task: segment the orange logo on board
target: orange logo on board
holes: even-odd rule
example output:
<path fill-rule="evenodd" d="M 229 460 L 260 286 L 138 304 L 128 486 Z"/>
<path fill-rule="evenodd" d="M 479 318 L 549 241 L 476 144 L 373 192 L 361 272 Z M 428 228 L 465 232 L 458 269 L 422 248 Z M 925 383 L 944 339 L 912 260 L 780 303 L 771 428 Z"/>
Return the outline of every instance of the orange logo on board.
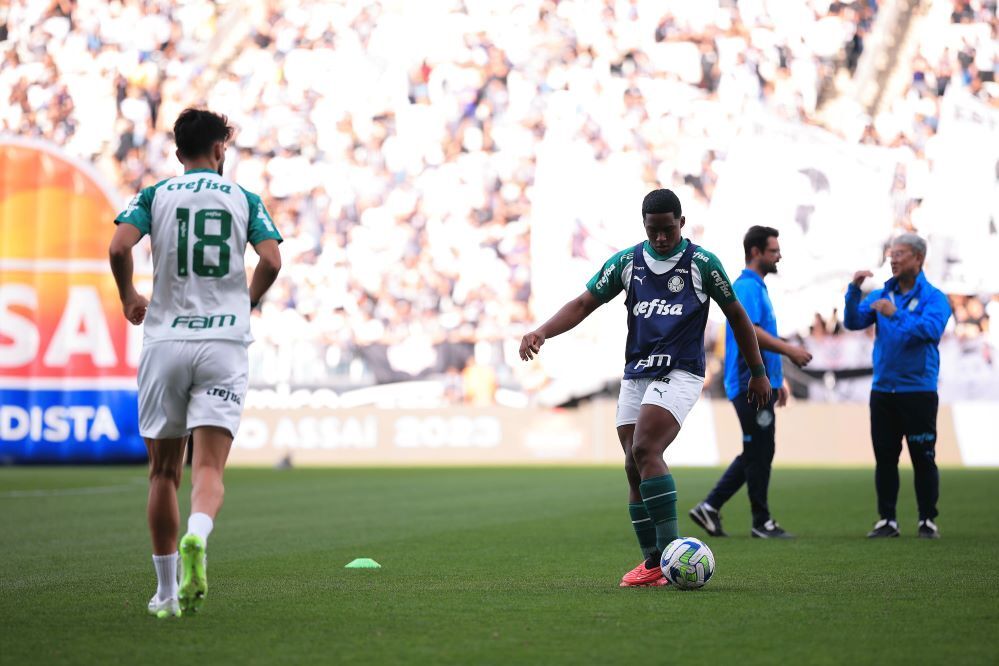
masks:
<path fill-rule="evenodd" d="M 0 377 L 6 387 L 16 383 L 15 378 L 41 386 L 40 380 L 133 379 L 140 341 L 121 315 L 116 288 L 108 267 L 107 250 L 114 228 L 115 209 L 111 193 L 91 166 L 72 159 L 50 144 L 13 138 L 0 139 Z"/>

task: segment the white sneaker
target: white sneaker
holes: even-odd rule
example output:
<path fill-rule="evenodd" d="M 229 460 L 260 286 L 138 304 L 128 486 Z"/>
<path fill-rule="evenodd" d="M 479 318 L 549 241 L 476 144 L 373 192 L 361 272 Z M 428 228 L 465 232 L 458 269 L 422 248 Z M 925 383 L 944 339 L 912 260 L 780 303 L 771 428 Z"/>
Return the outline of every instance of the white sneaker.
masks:
<path fill-rule="evenodd" d="M 176 598 L 171 598 L 164 600 L 160 600 L 156 594 L 150 600 L 148 604 L 148 613 L 159 618 L 174 617 L 179 617 L 182 615 L 178 599 Z"/>

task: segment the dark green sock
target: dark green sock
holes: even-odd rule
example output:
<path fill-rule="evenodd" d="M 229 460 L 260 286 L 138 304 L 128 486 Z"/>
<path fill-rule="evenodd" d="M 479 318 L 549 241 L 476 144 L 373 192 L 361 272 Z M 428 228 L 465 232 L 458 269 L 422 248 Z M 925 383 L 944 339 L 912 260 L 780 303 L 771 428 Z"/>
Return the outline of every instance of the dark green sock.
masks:
<path fill-rule="evenodd" d="M 640 485 L 640 492 L 643 498 L 648 514 L 655 526 L 657 549 L 661 552 L 674 540 L 678 537 L 678 528 L 676 507 L 677 499 L 676 487 L 672 475 L 668 475 L 643 480 Z"/>
<path fill-rule="evenodd" d="M 644 558 L 648 558 L 655 555 L 657 551 L 657 536 L 655 526 L 650 517 L 644 503 L 628 504 L 632 526 L 635 531 Z"/>

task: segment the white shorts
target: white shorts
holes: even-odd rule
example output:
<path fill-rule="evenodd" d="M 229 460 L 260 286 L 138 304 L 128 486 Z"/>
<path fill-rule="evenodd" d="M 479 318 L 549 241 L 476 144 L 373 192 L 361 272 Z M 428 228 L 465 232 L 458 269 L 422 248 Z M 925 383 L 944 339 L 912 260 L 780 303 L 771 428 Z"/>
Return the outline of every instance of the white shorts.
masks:
<path fill-rule="evenodd" d="M 658 381 L 653 378 L 627 379 L 622 380 L 616 415 L 616 426 L 631 425 L 637 422 L 641 404 L 651 404 L 659 406 L 670 412 L 681 426 L 699 397 L 704 383 L 704 378 L 683 370 L 673 369 L 665 379 Z"/>
<path fill-rule="evenodd" d="M 248 347 L 242 342 L 219 340 L 193 341 L 165 340 L 143 344 L 138 371 L 139 430 L 142 437 L 157 439 L 182 437 L 198 426 L 215 426 L 227 429 L 235 437 L 239 426 L 248 379 Z"/>

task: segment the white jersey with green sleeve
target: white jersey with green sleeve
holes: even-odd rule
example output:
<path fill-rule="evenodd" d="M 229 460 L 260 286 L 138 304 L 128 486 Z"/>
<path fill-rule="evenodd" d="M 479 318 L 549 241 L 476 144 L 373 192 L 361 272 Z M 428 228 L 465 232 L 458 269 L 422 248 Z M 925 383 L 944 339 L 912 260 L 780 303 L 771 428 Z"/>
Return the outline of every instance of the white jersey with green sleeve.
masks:
<path fill-rule="evenodd" d="M 226 340 L 250 343 L 250 303 L 244 260 L 246 246 L 270 239 L 281 242 L 281 237 L 259 197 L 241 188 L 233 182 L 208 169 L 197 169 L 143 189 L 115 219 L 116 224 L 130 224 L 151 237 L 153 263 L 153 290 L 144 324 L 144 342 L 163 340 Z"/>
<path fill-rule="evenodd" d="M 693 254 L 691 266 L 691 281 L 698 299 L 704 304 L 709 297 L 721 306 L 726 305 L 737 300 L 733 287 L 721 263 L 715 255 L 702 247 Z M 628 248 L 617 253 L 605 262 L 601 268 L 588 282 L 585 288 L 602 303 L 608 302 L 627 289 L 632 274 L 633 262 L 633 248 Z M 683 239 L 669 256 L 662 256 L 656 253 L 647 241 L 643 245 L 644 259 L 650 270 L 658 276 L 673 269 L 688 246 L 689 240 Z"/>

